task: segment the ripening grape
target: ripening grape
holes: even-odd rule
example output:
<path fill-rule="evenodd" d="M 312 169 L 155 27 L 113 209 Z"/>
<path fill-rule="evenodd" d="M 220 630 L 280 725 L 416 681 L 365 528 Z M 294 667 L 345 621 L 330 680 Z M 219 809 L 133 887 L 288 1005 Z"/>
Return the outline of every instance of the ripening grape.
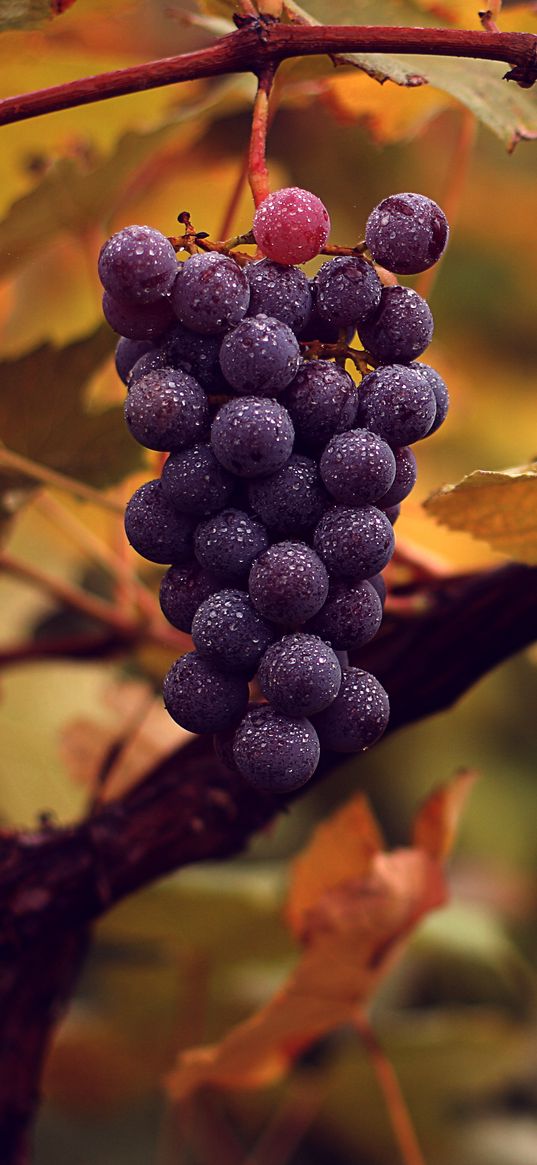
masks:
<path fill-rule="evenodd" d="M 125 532 L 130 543 L 139 554 L 150 561 L 166 565 L 171 563 L 182 564 L 191 559 L 194 523 L 187 516 L 176 511 L 164 493 L 160 480 L 156 479 L 146 483 L 137 489 L 127 504 L 125 515 Z"/>
<path fill-rule="evenodd" d="M 134 340 L 155 341 L 161 337 L 173 321 L 173 314 L 169 298 L 160 299 L 153 303 L 130 303 L 114 299 L 110 293 L 105 290 L 102 301 L 103 313 L 111 328 L 125 338 Z"/>
<path fill-rule="evenodd" d="M 208 597 L 198 608 L 192 621 L 192 639 L 199 655 L 210 660 L 227 673 L 241 673 L 249 677 L 253 676 L 261 658 L 275 637 L 275 630 L 254 608 L 247 594 L 239 589 L 223 589 Z"/>
<path fill-rule="evenodd" d="M 171 294 L 171 301 L 174 313 L 181 323 L 194 332 L 206 334 L 221 334 L 238 324 L 245 314 L 249 304 L 250 294 L 248 281 L 245 274 L 233 259 L 216 251 L 191 256 L 179 265 Z"/>
<path fill-rule="evenodd" d="M 313 299 L 309 279 L 299 268 L 276 263 L 266 258 L 257 262 L 249 263 L 245 269 L 250 287 L 250 302 L 248 310 L 249 317 L 263 314 L 281 321 L 298 334 L 304 326 L 311 315 Z"/>
<path fill-rule="evenodd" d="M 366 579 L 382 570 L 390 560 L 394 549 L 394 537 L 390 521 L 382 511 L 373 506 L 354 507 L 334 506 L 325 513 L 316 527 L 313 540 L 315 549 L 330 573 L 335 577 Z"/>
<path fill-rule="evenodd" d="M 416 367 L 394 364 L 380 367 L 363 378 L 360 387 L 359 424 L 377 434 L 391 446 L 400 447 L 409 445 L 427 435 L 434 421 L 436 413 L 436 400 L 432 389 Z"/>
<path fill-rule="evenodd" d="M 159 231 L 147 226 L 131 225 L 110 236 L 101 249 L 98 262 L 98 272 L 103 287 L 114 299 L 135 304 L 154 304 L 170 292 L 177 273 L 177 261 L 174 249 L 169 240 Z"/>
<path fill-rule="evenodd" d="M 211 433 L 211 445 L 214 453 L 220 463 L 239 477 L 252 478 L 274 472 L 287 462 L 293 448 L 294 430 L 289 414 L 277 400 L 258 397 L 242 397 L 228 402 L 220 408 L 213 422 Z"/>
<path fill-rule="evenodd" d="M 389 270 L 399 274 L 414 274 L 424 271 L 436 263 L 443 253 L 448 241 L 449 229 L 446 217 L 440 207 L 428 197 L 414 193 L 400 193 L 386 198 L 372 211 L 367 221 L 365 235 L 367 245 L 375 261 Z"/>
<path fill-rule="evenodd" d="M 359 399 L 356 385 L 346 371 L 330 361 L 321 359 L 307 362 L 302 365 L 282 399 L 291 417 L 297 438 L 306 449 L 318 452 L 334 434 L 344 432 L 354 427 L 358 412 Z"/>
<path fill-rule="evenodd" d="M 325 486 L 334 499 L 342 504 L 359 506 L 377 502 L 387 491 L 393 483 L 396 469 L 395 457 L 389 445 L 375 434 L 365 429 L 355 429 L 331 438 L 320 459 L 320 473 Z"/>
<path fill-rule="evenodd" d="M 209 411 L 207 398 L 200 385 L 187 373 L 169 368 L 164 368 L 149 372 L 136 380 L 131 387 L 125 403 L 125 420 L 130 431 L 137 441 L 147 448 L 158 451 L 178 451 L 208 435 L 209 421 Z"/>
<path fill-rule="evenodd" d="M 131 371 L 139 359 L 144 355 L 151 352 L 153 348 L 152 344 L 148 341 L 140 340 L 132 340 L 125 337 L 120 337 L 115 350 L 115 365 L 118 375 L 124 384 L 127 384 Z"/>
<path fill-rule="evenodd" d="M 221 584 L 195 561 L 190 561 L 182 566 L 170 566 L 161 580 L 159 596 L 161 609 L 166 618 L 171 625 L 188 634 L 191 632 L 193 618 L 200 604 L 213 593 L 220 589 Z"/>
<path fill-rule="evenodd" d="M 241 775 L 257 789 L 269 792 L 287 793 L 302 786 L 313 776 L 319 761 L 319 742 L 317 734 L 311 723 L 306 718 L 289 718 L 278 713 L 268 705 L 259 705 L 248 711 L 235 732 L 233 748 L 234 760 Z"/>
<path fill-rule="evenodd" d="M 319 612 L 308 624 L 308 629 L 314 632 L 338 650 L 356 650 L 371 641 L 377 633 L 382 621 L 382 601 L 378 591 L 382 589 L 377 580 L 382 576 L 374 576 L 370 579 L 361 581 L 345 580 L 331 580 L 327 600 Z"/>
<path fill-rule="evenodd" d="M 277 319 L 261 314 L 254 317 L 248 317 L 225 336 L 220 352 L 220 365 L 225 379 L 229 385 L 241 394 L 273 397 L 286 388 L 297 372 L 300 362 L 300 351 L 297 339 L 289 327 Z"/>
<path fill-rule="evenodd" d="M 398 504 L 408 496 L 415 484 L 417 476 L 417 468 L 416 459 L 412 449 L 405 447 L 394 449 L 396 468 L 394 480 L 388 491 L 377 502 L 378 506 L 385 511 L 389 508 Z"/>
<path fill-rule="evenodd" d="M 389 701 L 387 693 L 376 677 L 367 672 L 354 667 L 343 670 L 341 685 L 338 695 L 332 704 L 314 718 L 314 724 L 322 746 L 335 751 L 345 753 L 363 751 L 375 743 L 383 734 L 387 726 L 389 718 Z"/>
<path fill-rule="evenodd" d="M 411 367 L 417 370 L 432 390 L 435 397 L 436 405 L 436 415 L 432 425 L 428 431 L 427 436 L 431 435 L 438 430 L 443 423 L 447 415 L 450 401 L 447 386 L 437 371 L 429 365 L 417 362 L 413 362 Z"/>
<path fill-rule="evenodd" d="M 370 316 L 380 304 L 382 285 L 374 268 L 364 259 L 358 256 L 338 256 L 322 266 L 317 274 L 315 281 L 315 304 L 319 317 L 339 329 L 351 325 L 355 326 Z"/>
<path fill-rule="evenodd" d="M 234 490 L 234 480 L 216 459 L 210 446 L 205 444 L 196 444 L 169 457 L 164 465 L 161 478 L 163 491 L 171 504 L 179 510 L 200 518 L 217 512 L 224 506 L 231 502 Z"/>
<path fill-rule="evenodd" d="M 253 517 L 237 509 L 224 509 L 204 520 L 197 526 L 194 537 L 194 546 L 196 557 L 204 568 L 229 580 L 240 580 L 247 575 L 255 559 L 268 545 L 268 536 L 265 527 Z"/>
<path fill-rule="evenodd" d="M 295 187 L 281 189 L 268 195 L 258 207 L 254 216 L 253 233 L 257 244 L 266 257 L 281 264 L 292 264 L 303 263 L 315 257 L 326 243 L 330 230 L 330 220 L 327 210 L 319 198 L 311 192 Z"/>
<path fill-rule="evenodd" d="M 304 536 L 316 525 L 329 502 L 329 497 L 322 483 L 316 462 L 302 454 L 292 454 L 288 461 L 276 472 L 251 480 L 248 486 L 248 501 L 251 508 L 272 532 L 281 536 Z"/>
<path fill-rule="evenodd" d="M 427 302 L 412 289 L 397 285 L 383 288 L 379 308 L 359 325 L 359 333 L 364 346 L 379 363 L 385 364 L 410 362 L 423 353 L 431 341 L 433 333 L 433 317 Z"/>
<path fill-rule="evenodd" d="M 184 655 L 173 663 L 164 680 L 163 691 L 165 706 L 171 717 L 182 727 L 191 732 L 200 733 L 212 733 L 222 731 L 236 723 L 247 707 L 248 699 L 248 684 L 243 675 L 233 675 L 226 673 L 194 651 Z"/>
<path fill-rule="evenodd" d="M 266 619 L 288 627 L 298 626 L 314 616 L 324 603 L 328 593 L 328 576 L 325 567 L 315 551 L 302 542 L 285 541 L 273 545 L 257 558 L 251 569 L 249 579 L 249 593 L 255 607 Z"/>
<path fill-rule="evenodd" d="M 309 716 L 319 712 L 328 706 L 336 697 L 341 684 L 341 668 L 333 649 L 316 635 L 300 632 L 284 636 L 266 650 L 259 667 L 258 680 L 262 692 L 276 711 L 292 717 Z"/>

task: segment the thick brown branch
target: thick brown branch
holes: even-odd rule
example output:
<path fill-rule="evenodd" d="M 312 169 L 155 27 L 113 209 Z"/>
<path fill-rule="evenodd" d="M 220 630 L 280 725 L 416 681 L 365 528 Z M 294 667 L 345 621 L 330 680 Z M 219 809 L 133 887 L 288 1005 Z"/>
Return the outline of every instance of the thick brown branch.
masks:
<path fill-rule="evenodd" d="M 191 80 L 238 72 L 253 72 L 258 75 L 269 66 L 276 66 L 283 60 L 300 56 L 345 54 L 354 52 L 384 54 L 395 53 L 451 56 L 499 61 L 511 65 L 508 77 L 524 87 L 530 87 L 537 78 L 537 35 L 527 33 L 448 29 L 342 26 L 312 27 L 274 24 L 263 29 L 262 37 L 253 24 L 218 40 L 208 48 L 62 84 L 43 90 L 0 100 L 0 125 L 135 92 Z"/>
<path fill-rule="evenodd" d="M 220 766 L 214 755 L 210 738 L 194 738 L 120 801 L 100 807 L 91 818 L 74 827 L 27 834 L 0 834 L 0 911 L 6 921 L 0 935 L 0 950 L 34 941 L 46 928 L 49 933 L 99 916 L 121 898 L 171 870 L 195 862 L 226 857 L 240 851 L 255 832 L 264 826 L 284 807 L 281 798 L 256 793 Z M 421 614 L 387 619 L 384 630 L 355 662 L 372 670 L 388 688 L 392 707 L 390 731 L 448 707 L 492 667 L 537 638 L 537 569 L 511 565 L 480 575 L 448 580 L 436 588 L 430 608 Z M 345 758 L 325 757 L 319 777 Z"/>

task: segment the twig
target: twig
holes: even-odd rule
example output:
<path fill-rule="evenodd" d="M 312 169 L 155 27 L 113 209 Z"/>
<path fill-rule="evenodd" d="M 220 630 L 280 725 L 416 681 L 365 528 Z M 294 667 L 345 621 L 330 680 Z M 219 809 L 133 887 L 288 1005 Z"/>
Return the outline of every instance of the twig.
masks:
<path fill-rule="evenodd" d="M 123 514 L 123 507 L 117 502 L 90 486 L 78 480 L 23 456 L 0 445 L 0 468 L 10 469 L 43 484 L 68 493 L 118 514 Z"/>
<path fill-rule="evenodd" d="M 363 1043 L 383 1096 L 394 1134 L 404 1165 L 427 1165 L 421 1151 L 410 1115 L 394 1070 L 381 1045 L 369 1021 L 363 1012 L 357 1011 L 354 1017 L 354 1025 Z"/>
<path fill-rule="evenodd" d="M 253 107 L 248 164 L 248 177 L 256 209 L 269 193 L 269 177 L 266 159 L 266 142 L 269 117 L 269 101 L 275 73 L 275 66 L 270 65 L 260 72 L 258 79 L 258 87 Z"/>
<path fill-rule="evenodd" d="M 74 584 L 51 576 L 34 564 L 25 562 L 4 551 L 0 556 L 0 571 L 3 571 L 30 583 L 54 598 L 59 603 L 64 604 L 108 626 L 121 633 L 132 634 L 133 627 L 132 620 L 125 617 L 119 609 L 112 604 L 96 596 L 91 595 Z"/>
<path fill-rule="evenodd" d="M 253 1150 L 244 1161 L 244 1165 L 287 1165 L 292 1159 L 296 1150 L 318 1116 L 325 1092 L 309 1074 L 303 1078 L 296 1078 L 291 1080 L 287 1094 L 259 1138 Z"/>
<path fill-rule="evenodd" d="M 512 66 L 506 76 L 523 87 L 531 87 L 537 78 L 537 36 L 531 33 L 506 32 L 500 33 L 476 30 L 355 26 L 321 26 L 307 27 L 298 23 L 282 25 L 275 23 L 265 29 L 263 39 L 253 24 L 218 40 L 207 48 L 69 82 L 38 91 L 6 98 L 0 101 L 0 124 L 8 124 L 67 108 L 72 108 L 118 96 L 196 79 L 239 72 L 259 73 L 266 67 L 294 57 L 362 52 L 437 55 L 500 61 Z"/>

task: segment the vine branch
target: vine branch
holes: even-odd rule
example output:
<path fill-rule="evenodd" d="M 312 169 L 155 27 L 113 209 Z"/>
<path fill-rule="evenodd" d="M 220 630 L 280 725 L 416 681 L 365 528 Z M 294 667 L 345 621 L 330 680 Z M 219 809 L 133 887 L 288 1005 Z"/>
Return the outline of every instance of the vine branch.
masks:
<path fill-rule="evenodd" d="M 9 124 L 64 109 L 72 108 L 123 95 L 182 82 L 232 73 L 252 72 L 258 76 L 270 67 L 274 69 L 284 60 L 302 56 L 349 54 L 353 52 L 383 54 L 396 53 L 447 56 L 497 61 L 510 65 L 506 77 L 524 88 L 530 88 L 537 79 L 537 35 L 531 33 L 473 30 L 370 26 L 310 26 L 274 23 L 264 26 L 260 34 L 258 22 L 253 20 L 244 27 L 218 40 L 208 48 L 96 75 L 33 92 L 6 98 L 0 101 L 0 125 Z"/>

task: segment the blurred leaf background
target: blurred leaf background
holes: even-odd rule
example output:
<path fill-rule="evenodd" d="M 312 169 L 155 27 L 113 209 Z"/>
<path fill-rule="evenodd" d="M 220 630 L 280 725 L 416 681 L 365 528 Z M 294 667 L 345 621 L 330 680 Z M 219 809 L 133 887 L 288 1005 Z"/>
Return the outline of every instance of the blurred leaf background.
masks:
<path fill-rule="evenodd" d="M 184 872 L 134 896 L 100 923 L 76 1000 L 58 1032 L 45 1079 L 46 1102 L 38 1126 L 34 1165 L 208 1165 L 211 1156 L 198 1131 L 208 1121 L 219 1133 L 220 1160 L 231 1132 L 246 1153 L 287 1096 L 309 1117 L 296 1150 L 270 1165 L 392 1165 L 395 1152 L 383 1105 L 357 1037 L 345 1031 L 321 1043 L 283 1086 L 225 1099 L 201 1096 L 188 1121 L 199 1137 L 185 1137 L 183 1116 L 165 1099 L 160 1083 L 180 1047 L 217 1039 L 264 1001 L 284 978 L 297 953 L 280 915 L 289 857 L 302 848 L 315 822 L 359 787 L 368 793 L 390 843 L 405 841 L 417 800 L 461 765 L 483 773 L 467 811 L 452 872 L 454 904 L 425 923 L 375 1003 L 376 1023 L 401 1080 L 429 1165 L 534 1165 L 537 1155 L 536 989 L 535 656 L 527 653 L 490 675 L 449 712 L 403 731 L 348 764 L 304 798 L 239 861 Z M 430 293 L 437 329 L 428 358 L 448 381 L 453 403 L 448 423 L 419 449 L 419 485 L 405 504 L 396 532 L 464 570 L 504 561 L 485 543 L 438 525 L 420 504 L 432 491 L 477 469 L 498 470 L 531 462 L 537 454 L 535 391 L 537 301 L 535 203 L 537 144 L 523 142 L 509 155 L 505 145 L 537 129 L 535 95 L 501 85 L 502 66 L 490 66 L 479 90 L 489 112 L 475 120 L 476 63 L 464 62 L 463 83 L 473 91 L 472 111 L 459 103 L 452 76 L 440 87 L 443 62 L 435 62 L 435 85 L 404 88 L 312 61 L 285 65 L 269 145 L 272 185 L 295 184 L 314 190 L 331 209 L 334 241 L 357 242 L 371 207 L 391 191 L 420 190 L 446 206 L 453 224 L 451 245 Z M 188 209 L 197 228 L 217 237 L 241 169 L 248 138 L 253 78 L 241 76 L 136 94 L 3 128 L 0 198 L 0 439 L 20 454 L 100 488 L 121 505 L 154 467 L 119 423 L 124 392 L 112 367 L 113 336 L 102 325 L 96 257 L 106 236 L 130 222 L 148 222 L 173 235 L 178 212 Z M 0 814 L 4 825 L 32 825 L 43 812 L 67 822 L 83 813 L 107 744 L 147 707 L 172 656 L 157 645 L 116 661 L 31 662 L 3 668 L 0 691 Z M 229 6 L 209 5 L 202 18 L 164 0 L 78 0 L 60 18 L 35 28 L 4 31 L 0 39 L 0 93 L 7 95 L 208 44 L 215 18 L 229 17 Z M 56 491 L 44 493 L 29 475 L 0 468 L 0 531 L 6 552 L 109 601 L 131 585 L 134 570 L 154 590 L 160 571 L 140 564 L 125 546 L 120 518 L 111 511 Z M 1 574 L 1 650 L 32 637 L 80 633 L 92 623 L 32 584 Z M 465 0 L 319 3 L 309 9 L 318 20 L 479 26 L 476 5 Z M 499 17 L 501 27 L 537 32 L 534 4 L 508 4 Z M 244 188 L 234 222 L 238 231 L 251 225 L 251 198 Z"/>

